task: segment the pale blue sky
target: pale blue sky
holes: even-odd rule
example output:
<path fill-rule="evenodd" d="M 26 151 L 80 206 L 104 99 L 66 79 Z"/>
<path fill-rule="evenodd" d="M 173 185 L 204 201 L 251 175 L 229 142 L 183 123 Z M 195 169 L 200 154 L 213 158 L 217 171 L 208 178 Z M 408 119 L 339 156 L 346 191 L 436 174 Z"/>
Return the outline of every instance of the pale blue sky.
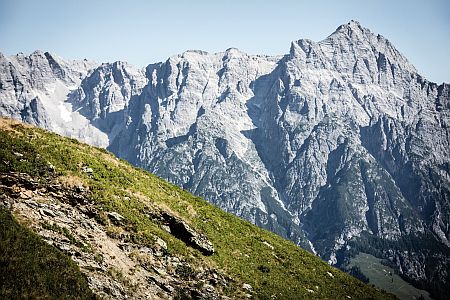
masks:
<path fill-rule="evenodd" d="M 122 60 L 128 61 L 138 66 L 145 66 L 150 63 L 166 60 L 169 56 L 180 53 L 188 49 L 199 49 L 211 52 L 219 52 L 233 46 L 251 54 L 288 54 L 290 41 L 305 38 L 320 41 L 330 34 L 340 25 L 352 19 L 357 20 L 365 27 L 388 38 L 416 67 L 422 75 L 434 82 L 450 82 L 450 0 L 396 0 L 366 1 L 360 0 L 262 1 L 243 0 L 203 1 L 173 1 L 59 0 L 0 0 L 0 52 L 7 54 L 30 53 L 37 49 L 52 52 L 69 59 L 86 58 L 100 62 Z"/>

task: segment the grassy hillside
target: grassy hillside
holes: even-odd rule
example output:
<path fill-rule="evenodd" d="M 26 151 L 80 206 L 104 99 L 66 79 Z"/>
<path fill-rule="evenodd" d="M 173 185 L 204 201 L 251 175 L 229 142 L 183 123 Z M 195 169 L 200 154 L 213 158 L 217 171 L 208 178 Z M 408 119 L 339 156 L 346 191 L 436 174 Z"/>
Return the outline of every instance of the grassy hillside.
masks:
<path fill-rule="evenodd" d="M 0 208 L 0 299 L 46 299 L 50 298 L 81 299 L 96 299 L 95 295 L 90 290 L 85 276 L 81 273 L 77 265 L 60 251 L 53 247 L 47 244 L 35 234 L 28 229 L 18 224 L 7 210 Z"/>
<path fill-rule="evenodd" d="M 3 119 L 0 123 L 0 173 L 17 172 L 24 172 L 44 182 L 53 176 L 61 182 L 79 182 L 89 190 L 89 199 L 99 211 L 117 213 L 124 217 L 123 221 L 108 228 L 113 232 L 126 231 L 131 241 L 144 245 L 153 246 L 157 236 L 167 243 L 167 250 L 170 255 L 186 259 L 193 267 L 205 265 L 223 272 L 231 278 L 229 286 L 221 292 L 235 298 L 243 297 L 242 284 L 250 284 L 252 289 L 246 291 L 256 299 L 300 299 L 305 298 L 350 299 L 384 299 L 394 297 L 377 290 L 332 267 L 288 241 L 225 212 L 149 173 L 134 167 L 103 150 L 83 144 L 73 139 L 63 138 L 58 135 Z M 204 234 L 214 246 L 216 253 L 208 256 L 191 247 L 164 229 L 164 223 L 160 220 L 149 217 L 149 212 L 156 209 L 166 211 L 189 224 L 193 229 Z M 49 163 L 55 171 L 49 175 Z M 23 247 L 24 251 L 35 251 L 30 247 Z M 25 238 L 22 243 L 30 243 Z M 1 232 L 2 241 L 5 232 Z M 52 270 L 41 270 L 46 273 Z"/>

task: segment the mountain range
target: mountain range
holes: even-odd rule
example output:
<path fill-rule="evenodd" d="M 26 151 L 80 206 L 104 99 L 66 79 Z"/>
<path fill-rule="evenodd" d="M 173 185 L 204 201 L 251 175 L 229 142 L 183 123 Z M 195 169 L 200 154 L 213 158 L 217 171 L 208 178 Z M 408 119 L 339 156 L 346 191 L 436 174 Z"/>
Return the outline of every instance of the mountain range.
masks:
<path fill-rule="evenodd" d="M 288 54 L 277 56 L 250 55 L 233 48 L 213 54 L 193 49 L 141 69 L 124 62 L 98 64 L 90 61 L 69 61 L 47 52 L 36 51 L 30 55 L 0 56 L 0 115 L 20 120 L 106 149 L 136 166 L 141 167 L 203 198 L 220 208 L 290 240 L 332 264 L 345 269 L 357 253 L 367 253 L 382 259 L 405 279 L 420 288 L 428 290 L 434 298 L 445 298 L 450 286 L 450 86 L 444 83 L 440 85 L 426 80 L 404 56 L 385 38 L 372 32 L 354 20 L 339 27 L 323 41 L 300 40 L 292 42 Z"/>

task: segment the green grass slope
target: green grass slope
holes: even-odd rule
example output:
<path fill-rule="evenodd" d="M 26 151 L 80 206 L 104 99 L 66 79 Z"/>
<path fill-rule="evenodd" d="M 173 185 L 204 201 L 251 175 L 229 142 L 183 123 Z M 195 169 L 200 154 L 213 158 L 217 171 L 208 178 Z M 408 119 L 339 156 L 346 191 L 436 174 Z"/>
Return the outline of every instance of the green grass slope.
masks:
<path fill-rule="evenodd" d="M 224 212 L 201 199 L 149 173 L 134 167 L 103 150 L 39 129 L 16 123 L 10 120 L 0 120 L 0 172 L 24 172 L 36 177 L 45 178 L 49 162 L 54 166 L 60 179 L 76 179 L 89 188 L 90 198 L 101 211 L 114 211 L 125 217 L 123 227 L 133 235 L 132 239 L 142 244 L 152 243 L 155 235 L 165 240 L 172 255 L 187 257 L 193 265 L 200 262 L 224 272 L 234 279 L 229 289 L 224 292 L 237 299 L 243 295 L 236 292 L 245 282 L 253 287 L 253 296 L 258 299 L 389 299 L 393 296 L 377 290 L 336 269 L 331 267 L 317 257 L 301 249 L 294 244 L 230 214 Z M 161 223 L 148 217 L 149 207 L 160 207 L 181 218 L 196 230 L 205 234 L 215 247 L 215 254 L 206 256 L 179 240 L 163 229 Z M 83 172 L 83 167 L 93 168 L 92 174 Z"/>
<path fill-rule="evenodd" d="M 0 208 L 0 299 L 96 299 L 95 295 L 90 291 L 86 278 L 80 271 L 76 263 L 55 248 L 42 241 L 41 238 L 31 231 L 18 223 L 7 210 Z"/>

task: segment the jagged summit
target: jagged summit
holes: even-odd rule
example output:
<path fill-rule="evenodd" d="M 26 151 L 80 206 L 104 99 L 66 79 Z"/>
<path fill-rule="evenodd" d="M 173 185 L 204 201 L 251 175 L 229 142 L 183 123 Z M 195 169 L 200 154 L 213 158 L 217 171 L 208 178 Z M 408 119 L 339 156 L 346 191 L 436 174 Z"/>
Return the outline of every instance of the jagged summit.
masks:
<path fill-rule="evenodd" d="M 183 53 L 194 53 L 202 55 L 208 55 L 209 53 L 205 51 L 201 50 L 187 50 Z"/>
<path fill-rule="evenodd" d="M 411 77 L 417 75 L 417 71 L 413 65 L 386 39 L 380 35 L 376 35 L 368 29 L 361 26 L 359 22 L 355 21 L 339 26 L 336 31 L 322 41 L 316 42 L 306 39 L 302 39 L 292 42 L 289 54 L 289 56 L 296 64 L 305 68 L 310 67 L 331 70 L 350 77 L 358 76 L 358 81 L 363 84 L 374 83 L 388 85 L 394 85 L 400 82 L 409 81 Z"/>
<path fill-rule="evenodd" d="M 370 30 L 361 26 L 360 22 L 359 22 L 355 20 L 350 20 L 348 23 L 340 25 L 332 34 L 333 35 L 342 32 L 347 32 L 345 33 L 357 31 L 363 32 L 366 31 L 370 31 Z"/>
<path fill-rule="evenodd" d="M 412 73 L 417 73 L 417 71 L 413 65 L 392 45 L 390 41 L 381 35 L 373 33 L 370 29 L 364 27 L 357 21 L 351 20 L 349 23 L 339 26 L 334 33 L 333 33 L 324 40 L 319 43 L 325 46 L 335 46 L 337 45 L 341 48 L 355 48 L 358 52 L 356 56 L 360 57 L 373 51 L 373 55 L 377 56 L 377 52 L 380 53 L 393 63 L 401 64 L 403 69 L 406 69 Z"/>

